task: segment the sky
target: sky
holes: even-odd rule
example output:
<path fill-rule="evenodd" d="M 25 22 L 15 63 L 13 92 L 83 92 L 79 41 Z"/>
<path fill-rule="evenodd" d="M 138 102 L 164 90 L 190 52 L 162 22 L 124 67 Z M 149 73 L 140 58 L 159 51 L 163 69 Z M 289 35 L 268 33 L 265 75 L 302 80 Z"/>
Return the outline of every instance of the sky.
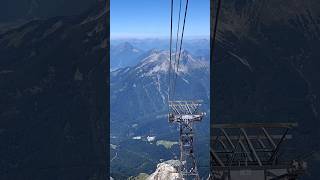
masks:
<path fill-rule="evenodd" d="M 111 37 L 112 39 L 125 38 L 168 38 L 170 35 L 170 8 L 171 0 L 110 0 L 110 25 Z M 191 37 L 209 37 L 210 31 L 210 0 L 189 0 L 187 17 L 184 35 L 186 38 Z M 174 0 L 174 5 L 173 34 L 175 34 L 178 22 L 179 6 L 180 0 Z M 182 0 L 181 27 L 182 27 L 185 5 L 186 0 Z"/>

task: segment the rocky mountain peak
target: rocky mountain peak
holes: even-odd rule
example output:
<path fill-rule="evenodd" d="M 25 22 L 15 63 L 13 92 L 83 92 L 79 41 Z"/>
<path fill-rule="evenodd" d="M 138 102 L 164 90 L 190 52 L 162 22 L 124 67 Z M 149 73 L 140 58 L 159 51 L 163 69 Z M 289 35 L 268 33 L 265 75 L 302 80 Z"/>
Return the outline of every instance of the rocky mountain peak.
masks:
<path fill-rule="evenodd" d="M 142 72 L 147 75 L 151 75 L 159 73 L 167 73 L 169 69 L 170 60 L 170 56 L 169 51 L 152 51 L 149 55 L 142 60 L 135 68 L 138 72 Z M 208 63 L 196 58 L 189 53 L 188 51 L 184 50 L 181 53 L 180 57 L 178 73 L 187 73 L 191 70 L 203 68 L 207 68 L 209 67 Z M 177 54 L 173 53 L 171 59 L 172 67 L 172 69 L 176 61 L 174 60 L 179 58 L 178 52 Z"/>
<path fill-rule="evenodd" d="M 179 165 L 181 164 L 180 161 L 176 160 L 168 160 L 170 161 L 166 161 L 157 165 L 157 168 L 153 174 L 151 174 L 148 178 L 147 176 L 146 180 L 183 180 L 185 179 L 179 174 L 178 169 Z"/>

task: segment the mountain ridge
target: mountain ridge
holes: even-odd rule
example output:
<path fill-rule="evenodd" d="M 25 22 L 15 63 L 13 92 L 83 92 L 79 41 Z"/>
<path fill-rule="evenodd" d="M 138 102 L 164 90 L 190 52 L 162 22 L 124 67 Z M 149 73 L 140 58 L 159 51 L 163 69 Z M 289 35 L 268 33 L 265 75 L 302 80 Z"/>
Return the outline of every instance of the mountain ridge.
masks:
<path fill-rule="evenodd" d="M 59 179 L 63 180 L 95 178 L 107 179 L 107 153 L 109 149 L 105 145 L 108 140 L 107 130 L 108 122 L 102 120 L 107 118 L 107 101 L 108 71 L 107 66 L 109 59 L 105 50 L 108 46 L 108 22 L 106 5 L 102 1 L 99 5 L 84 13 L 70 17 L 58 17 L 34 20 L 23 25 L 0 34 L 0 81 L 2 86 L 0 100 L 1 111 L 0 116 L 1 120 L 1 154 L 3 158 L 0 164 L 0 179 L 32 179 L 36 180 L 47 179 Z"/>
<path fill-rule="evenodd" d="M 318 129 L 320 125 L 320 120 L 318 115 L 320 111 L 319 100 L 320 95 L 319 76 L 319 52 L 316 48 L 320 41 L 320 7 L 316 0 L 298 1 L 294 0 L 272 1 L 254 1 L 250 0 L 236 1 L 227 0 L 222 3 L 214 59 L 212 67 L 214 72 L 213 80 L 215 89 L 213 93 L 214 98 L 214 118 L 216 123 L 251 122 L 297 122 L 300 126 L 292 131 L 296 145 L 292 145 L 296 153 L 306 154 L 312 150 L 318 155 L 320 151 L 319 143 L 320 137 Z M 315 158 L 307 160 L 309 173 L 300 179 L 316 179 L 319 173 L 316 169 L 320 162 Z"/>

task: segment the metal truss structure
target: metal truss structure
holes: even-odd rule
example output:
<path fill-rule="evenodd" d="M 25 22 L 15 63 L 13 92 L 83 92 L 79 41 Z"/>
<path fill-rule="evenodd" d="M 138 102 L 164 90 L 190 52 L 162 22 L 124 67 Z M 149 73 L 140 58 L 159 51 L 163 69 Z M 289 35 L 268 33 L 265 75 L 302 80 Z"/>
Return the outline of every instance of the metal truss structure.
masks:
<path fill-rule="evenodd" d="M 200 179 L 197 168 L 195 156 L 194 151 L 194 137 L 193 122 L 201 121 L 205 113 L 199 112 L 198 110 L 201 105 L 201 101 L 169 101 L 169 123 L 178 123 L 180 128 L 180 137 L 179 141 L 180 149 L 180 157 L 181 165 L 180 170 L 181 176 L 185 179 L 194 179 L 198 180 Z"/>
<path fill-rule="evenodd" d="M 306 167 L 306 163 L 302 161 L 292 160 L 286 160 L 281 157 L 280 149 L 285 141 L 293 138 L 289 133 L 288 135 L 289 130 L 298 125 L 293 123 L 251 123 L 253 124 L 246 123 L 244 124 L 214 124 L 212 129 L 212 148 L 210 152 L 211 158 L 211 171 L 212 171 L 210 179 L 217 180 L 295 180 L 299 175 L 303 173 Z"/>

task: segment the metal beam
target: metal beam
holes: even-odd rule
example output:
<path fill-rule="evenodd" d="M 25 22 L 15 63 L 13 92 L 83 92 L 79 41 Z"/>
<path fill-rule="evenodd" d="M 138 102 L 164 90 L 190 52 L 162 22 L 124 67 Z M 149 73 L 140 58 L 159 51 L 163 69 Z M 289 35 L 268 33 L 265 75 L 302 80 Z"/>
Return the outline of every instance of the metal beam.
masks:
<path fill-rule="evenodd" d="M 261 161 L 256 152 L 252 144 L 250 139 L 249 139 L 247 134 L 245 130 L 242 128 L 240 128 L 245 137 L 248 144 L 255 157 L 261 167 L 262 165 Z"/>
<path fill-rule="evenodd" d="M 210 127 L 215 128 L 248 128 L 263 128 L 261 127 L 268 128 L 291 128 L 296 127 L 299 125 L 296 123 L 237 123 L 233 124 L 214 124 Z"/>
<path fill-rule="evenodd" d="M 229 136 L 223 128 L 220 128 L 220 129 L 224 135 L 226 139 L 227 139 L 229 143 L 232 147 L 234 150 L 234 146 Z"/>
<path fill-rule="evenodd" d="M 248 138 L 252 140 L 259 139 L 269 139 L 265 136 L 261 135 L 248 135 Z M 228 138 L 223 135 L 219 135 L 218 137 L 222 138 L 221 139 L 221 140 L 225 140 L 229 141 L 228 139 L 230 139 L 230 141 L 234 140 L 236 140 L 240 137 L 234 136 L 228 136 Z M 273 139 L 281 139 L 282 137 L 282 135 L 271 135 L 269 136 Z M 292 139 L 292 135 L 291 134 L 287 134 L 285 138 L 286 139 Z M 211 137 L 216 138 L 217 136 L 213 136 Z"/>
<path fill-rule="evenodd" d="M 187 109 L 190 114 L 193 114 L 193 112 L 189 107 L 187 103 L 186 104 Z"/>
<path fill-rule="evenodd" d="M 260 145 L 263 149 L 266 149 L 266 146 L 260 138 L 257 139 L 257 140 Z M 270 152 L 266 153 L 271 157 L 271 152 L 270 154 L 271 150 Z"/>
<path fill-rule="evenodd" d="M 171 106 L 175 113 L 180 114 L 179 110 L 174 106 L 176 105 L 171 105 Z"/>
<path fill-rule="evenodd" d="M 224 142 L 222 141 L 218 138 L 217 141 L 219 141 L 221 145 L 222 145 L 224 150 L 228 151 L 228 149 Z"/>
<path fill-rule="evenodd" d="M 225 165 L 222 161 L 216 154 L 214 151 L 210 150 L 210 153 L 213 158 L 216 159 L 216 160 L 219 164 L 221 167 L 225 167 Z"/>
<path fill-rule="evenodd" d="M 250 154 L 241 140 L 239 141 L 240 145 L 248 158 L 249 158 L 249 159 L 252 163 L 253 160 Z"/>
<path fill-rule="evenodd" d="M 271 145 L 272 145 L 275 150 L 276 146 L 273 140 L 269 134 L 264 127 L 260 128 L 264 131 L 263 132 L 269 141 Z"/>
<path fill-rule="evenodd" d="M 286 134 L 288 133 L 289 129 L 287 128 L 284 134 L 283 135 L 283 136 L 276 146 L 276 148 L 273 153 L 269 160 L 269 161 L 273 161 L 274 159 L 274 158 L 278 152 L 279 150 L 279 148 L 281 144 L 285 139 Z"/>
<path fill-rule="evenodd" d="M 241 143 L 239 143 L 242 136 L 242 133 L 240 133 L 238 141 L 236 145 L 233 149 L 231 154 L 232 154 L 231 158 L 228 163 L 229 165 L 230 166 L 231 166 L 233 161 L 235 157 L 236 152 L 238 148 L 238 145 Z"/>

